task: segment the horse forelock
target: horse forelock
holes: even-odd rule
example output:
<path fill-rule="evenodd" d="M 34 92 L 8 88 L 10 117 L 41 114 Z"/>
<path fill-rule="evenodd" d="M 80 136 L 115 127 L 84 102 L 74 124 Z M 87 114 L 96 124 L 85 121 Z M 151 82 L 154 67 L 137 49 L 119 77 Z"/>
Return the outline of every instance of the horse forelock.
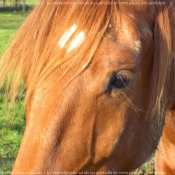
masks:
<path fill-rule="evenodd" d="M 27 99 L 38 84 L 42 83 L 55 69 L 60 69 L 64 68 L 63 72 L 59 75 L 58 82 L 70 71 L 74 70 L 75 72 L 71 74 L 70 81 L 80 74 L 89 64 L 105 32 L 111 17 L 112 7 L 107 4 L 108 0 L 98 1 L 98 3 L 103 2 L 101 5 L 97 5 L 95 0 L 88 6 L 84 0 L 82 4 L 75 5 L 66 0 L 63 4 L 55 4 L 54 0 L 46 1 L 44 0 L 37 6 L 35 8 L 21 28 L 11 46 L 5 54 L 4 57 L 3 66 L 0 77 L 4 77 L 11 70 L 16 86 L 15 89 L 12 84 L 12 95 L 14 99 L 18 85 L 20 81 L 18 77 L 23 76 L 26 82 L 27 94 Z M 65 86 L 69 83 L 68 81 Z M 16 74 L 12 73 L 16 72 Z"/>

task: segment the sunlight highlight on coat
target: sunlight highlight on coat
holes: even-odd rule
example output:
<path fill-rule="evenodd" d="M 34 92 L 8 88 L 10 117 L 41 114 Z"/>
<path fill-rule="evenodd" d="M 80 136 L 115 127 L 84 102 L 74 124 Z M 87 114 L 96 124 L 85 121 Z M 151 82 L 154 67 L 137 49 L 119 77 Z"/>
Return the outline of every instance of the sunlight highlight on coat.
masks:
<path fill-rule="evenodd" d="M 134 53 L 138 55 L 140 53 L 141 49 L 141 42 L 139 38 L 137 37 L 139 36 L 133 35 L 133 31 L 131 30 L 129 30 L 129 25 L 125 22 L 123 21 L 122 31 L 121 36 L 122 36 L 122 40 L 125 44 L 123 45 L 127 45 L 132 49 Z"/>
<path fill-rule="evenodd" d="M 152 37 L 152 33 L 150 29 L 148 27 L 144 27 L 146 28 L 143 28 L 143 33 L 147 34 L 151 37 Z"/>
<path fill-rule="evenodd" d="M 140 52 L 141 48 L 141 41 L 140 40 L 136 40 L 134 43 L 135 46 L 134 49 L 137 53 L 138 54 Z"/>

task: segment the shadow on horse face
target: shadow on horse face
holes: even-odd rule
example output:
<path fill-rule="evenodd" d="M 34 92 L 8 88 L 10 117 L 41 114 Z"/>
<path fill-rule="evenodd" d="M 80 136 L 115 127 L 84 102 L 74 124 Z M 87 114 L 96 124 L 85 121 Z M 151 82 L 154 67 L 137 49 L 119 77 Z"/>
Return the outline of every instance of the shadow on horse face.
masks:
<path fill-rule="evenodd" d="M 16 40 L 16 44 L 12 45 L 12 51 L 15 49 L 16 64 L 20 64 L 26 83 L 26 89 L 29 91 L 26 106 L 26 127 L 18 155 L 13 168 L 12 174 L 28 174 L 32 173 L 49 174 L 61 173 L 68 174 L 79 174 L 87 172 L 89 174 L 106 173 L 109 169 L 110 173 L 126 171 L 126 173 L 133 170 L 142 164 L 151 154 L 156 147 L 159 139 L 164 119 L 164 114 L 166 110 L 162 112 L 162 119 L 159 121 L 156 108 L 154 108 L 155 115 L 150 114 L 150 102 L 157 102 L 157 97 L 160 93 L 159 102 L 163 99 L 167 93 L 161 89 L 153 96 L 151 80 L 152 74 L 159 72 L 155 75 L 159 78 L 160 66 L 156 70 L 154 65 L 159 66 L 159 63 L 154 64 L 155 45 L 153 37 L 155 11 L 154 6 L 145 6 L 141 5 L 135 6 L 116 6 L 113 1 L 111 5 L 96 5 L 90 6 L 82 5 L 82 7 L 69 5 L 64 5 L 60 8 L 47 4 L 38 6 L 30 16 L 21 30 Z M 23 45 L 29 47 L 30 52 L 26 51 L 21 53 L 21 49 L 18 50 L 17 46 L 22 37 L 28 43 Z M 168 67 L 165 63 L 164 68 L 165 75 L 162 79 L 166 80 Z M 30 28 L 28 35 L 23 31 Z M 161 84 L 159 80 L 155 80 L 158 82 L 157 87 Z M 31 21 L 34 21 L 33 26 L 30 26 Z M 62 64 L 57 64 L 59 59 Z M 158 102 L 159 108 L 163 107 Z M 84 58 L 89 61 L 83 62 Z M 74 61 L 78 57 L 82 58 Z M 73 18 L 74 22 L 69 21 Z M 45 15 L 44 19 L 41 14 Z M 13 60 L 11 65 L 14 65 Z M 65 28 L 66 25 L 70 27 Z"/>

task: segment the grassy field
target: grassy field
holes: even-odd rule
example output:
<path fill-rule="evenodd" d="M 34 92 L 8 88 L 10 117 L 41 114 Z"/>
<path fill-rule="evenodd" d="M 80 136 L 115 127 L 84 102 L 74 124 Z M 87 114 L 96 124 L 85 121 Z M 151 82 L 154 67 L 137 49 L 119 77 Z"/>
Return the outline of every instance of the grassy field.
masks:
<path fill-rule="evenodd" d="M 15 5 L 15 0 L 6 0 L 5 5 L 5 7 L 11 7 Z M 36 0 L 26 0 L 26 4 L 30 6 L 32 6 L 36 5 Z M 3 0 L 0 0 L 0 7 L 4 6 Z M 21 5 L 23 1 L 24 0 L 18 0 L 18 5 Z"/>
<path fill-rule="evenodd" d="M 18 100 L 11 111 L 8 110 L 8 102 L 4 102 L 3 98 L 5 91 L 6 90 L 2 89 L 0 91 L 0 174 L 9 174 L 10 171 L 14 160 L 17 154 L 21 140 L 23 131 L 24 131 L 25 120 L 24 111 L 24 103 L 23 105 L 24 94 L 20 95 L 18 95 Z M 29 13 L 29 11 L 24 13 L 22 12 L 6 12 L 0 13 L 0 58 L 7 47 L 8 47 L 16 32 L 20 26 L 26 18 Z"/>
<path fill-rule="evenodd" d="M 28 13 L 27 11 L 26 13 L 20 12 L 1 12 L 0 15 L 0 57 L 1 57 L 3 53 L 6 49 L 9 46 L 10 42 L 15 35 L 15 34 L 17 30 L 20 26 L 24 20 L 25 20 Z"/>
<path fill-rule="evenodd" d="M 15 104 L 14 107 L 15 108 L 11 111 L 8 110 L 8 103 L 3 101 L 3 98 L 5 91 L 4 89 L 0 90 L 0 174 L 9 174 L 13 163 L 18 151 L 24 129 L 25 123 L 24 106 L 23 102 L 24 96 L 26 94 L 18 95 L 18 100 Z M 0 13 L 0 57 L 1 57 L 4 51 L 9 45 L 15 34 L 17 30 L 25 19 L 29 13 L 29 12 L 24 13 L 22 12 L 7 12 L 5 13 Z M 152 158 L 151 160 L 142 166 L 142 168 L 137 170 L 137 174 L 142 175 L 154 174 L 153 173 L 154 169 L 154 162 Z M 35 0 L 31 1 L 31 2 L 35 3 Z"/>

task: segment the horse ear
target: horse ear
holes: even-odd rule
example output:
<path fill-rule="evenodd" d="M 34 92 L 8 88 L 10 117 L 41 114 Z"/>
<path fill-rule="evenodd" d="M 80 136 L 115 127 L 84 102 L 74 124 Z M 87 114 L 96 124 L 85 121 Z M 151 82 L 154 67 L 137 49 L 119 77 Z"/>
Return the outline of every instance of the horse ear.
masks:
<path fill-rule="evenodd" d="M 167 0 L 163 1 L 159 4 L 157 0 L 157 5 L 155 5 L 155 16 L 154 37 L 154 41 L 155 45 L 154 50 L 154 58 L 152 74 L 151 81 L 151 94 L 150 114 L 152 114 L 152 116 L 159 116 L 159 120 L 164 120 L 165 113 L 167 110 L 167 108 L 171 108 L 172 105 L 175 104 L 175 48 L 175 0 Z M 162 127 L 164 126 L 159 126 Z"/>

